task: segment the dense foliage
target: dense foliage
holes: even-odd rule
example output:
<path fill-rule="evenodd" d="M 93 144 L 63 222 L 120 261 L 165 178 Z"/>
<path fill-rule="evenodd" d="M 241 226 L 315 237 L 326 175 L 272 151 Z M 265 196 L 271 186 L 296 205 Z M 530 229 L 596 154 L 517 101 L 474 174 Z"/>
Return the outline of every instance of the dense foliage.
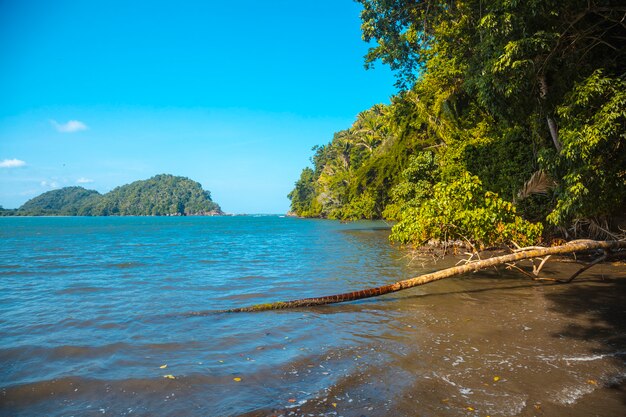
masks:
<path fill-rule="evenodd" d="M 357 0 L 363 5 L 362 22 L 363 38 L 374 43 L 365 60 L 369 67 L 379 60 L 396 70 L 400 91 L 388 105 L 378 105 L 360 114 L 350 129 L 337 133 L 329 144 L 314 148 L 313 167 L 304 170 L 291 195 L 292 211 L 299 215 L 346 219 L 382 217 L 399 221 L 391 236 L 398 241 L 418 243 L 433 239 L 463 239 L 473 244 L 530 243 L 539 239 L 542 230 L 571 234 L 573 223 L 600 224 L 610 228 L 610 220 L 626 213 L 626 7 L 620 1 L 542 0 L 478 0 L 470 1 L 412 0 Z"/>
<path fill-rule="evenodd" d="M 398 223 L 392 228 L 392 238 L 402 243 L 425 243 L 430 240 L 446 243 L 453 239 L 460 239 L 471 246 L 477 245 L 482 249 L 486 244 L 493 245 L 512 243 L 522 246 L 528 246 L 540 238 L 543 228 L 541 224 L 533 224 L 518 216 L 514 205 L 500 198 L 495 193 L 484 190 L 478 177 L 465 173 L 458 180 L 451 182 L 442 181 L 433 185 L 429 191 L 431 195 L 413 206 L 405 207 Z"/>
<path fill-rule="evenodd" d="M 211 200 L 210 193 L 202 189 L 200 184 L 187 178 L 169 175 L 158 175 L 147 180 L 138 181 L 116 188 L 110 192 L 103 195 L 93 190 L 87 190 L 81 187 L 68 187 L 47 192 L 30 200 L 18 209 L 6 214 L 21 215 L 69 215 L 92 216 L 127 215 L 188 215 L 217 214 L 221 213 L 219 206 Z"/>
<path fill-rule="evenodd" d="M 67 216 L 77 215 L 83 206 L 89 205 L 91 201 L 102 197 L 96 190 L 88 190 L 78 186 L 74 186 L 46 192 L 28 201 L 17 210 L 17 214 L 41 216 L 44 215 L 69 215 Z"/>

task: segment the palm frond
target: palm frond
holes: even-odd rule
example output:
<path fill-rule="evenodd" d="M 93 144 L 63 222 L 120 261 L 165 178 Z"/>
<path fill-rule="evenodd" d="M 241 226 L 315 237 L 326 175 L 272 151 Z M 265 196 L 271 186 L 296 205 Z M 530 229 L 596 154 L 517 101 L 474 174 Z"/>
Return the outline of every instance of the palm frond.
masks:
<path fill-rule="evenodd" d="M 556 186 L 556 182 L 543 170 L 539 170 L 532 174 L 531 178 L 527 181 L 518 193 L 517 198 L 520 200 L 527 198 L 533 194 L 547 194 L 550 190 Z"/>

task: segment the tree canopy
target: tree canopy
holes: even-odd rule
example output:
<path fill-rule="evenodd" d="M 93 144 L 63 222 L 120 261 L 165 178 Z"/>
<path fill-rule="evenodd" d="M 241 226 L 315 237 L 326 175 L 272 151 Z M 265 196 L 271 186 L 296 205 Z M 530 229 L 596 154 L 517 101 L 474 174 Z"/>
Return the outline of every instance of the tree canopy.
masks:
<path fill-rule="evenodd" d="M 359 114 L 352 127 L 336 134 L 329 144 L 314 148 L 313 167 L 305 170 L 298 183 L 307 193 L 292 194 L 292 210 L 299 215 L 349 219 L 381 217 L 398 220 L 391 237 L 404 242 L 420 243 L 432 239 L 462 239 L 482 245 L 515 241 L 539 241 L 542 232 L 570 235 L 603 230 L 610 234 L 611 221 L 626 211 L 626 8 L 618 1 L 541 0 L 521 2 L 516 0 L 443 1 L 431 0 L 358 0 L 362 5 L 362 30 L 364 40 L 373 44 L 364 60 L 368 67 L 379 61 L 395 70 L 400 91 L 388 105 L 378 105 Z M 487 232 L 488 224 L 478 222 L 477 214 L 494 222 L 497 233 Z M 571 228 L 582 221 L 594 227 L 584 230 Z M 454 206 L 454 216 L 444 214 Z"/>

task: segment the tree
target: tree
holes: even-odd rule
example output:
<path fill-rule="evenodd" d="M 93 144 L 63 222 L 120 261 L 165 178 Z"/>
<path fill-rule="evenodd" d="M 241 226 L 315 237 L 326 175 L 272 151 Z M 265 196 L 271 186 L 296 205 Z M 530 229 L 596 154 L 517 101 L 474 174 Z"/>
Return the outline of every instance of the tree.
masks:
<path fill-rule="evenodd" d="M 562 182 L 557 189 L 559 197 L 558 206 L 548 215 L 548 220 L 557 225 L 566 225 L 575 218 L 588 218 L 606 222 L 609 214 L 623 214 L 626 210 L 626 79 L 607 77 L 602 70 L 598 70 L 574 88 L 568 95 L 564 103 L 556 109 L 561 121 L 561 137 L 563 148 L 555 170 L 563 172 Z"/>
<path fill-rule="evenodd" d="M 330 143 L 316 149 L 312 179 L 318 216 L 336 218 L 366 218 L 376 215 L 401 220 L 408 229 L 411 217 L 413 222 L 432 220 L 435 216 L 426 215 L 435 189 L 441 198 L 479 182 L 482 196 L 462 210 L 476 214 L 489 200 L 509 214 L 522 224 L 529 220 L 563 228 L 581 219 L 606 221 L 626 208 L 624 142 L 626 135 L 624 89 L 626 67 L 626 6 L 616 0 L 531 0 L 523 2 L 515 0 L 357 0 L 363 5 L 362 18 L 363 39 L 373 43 L 364 61 L 370 67 L 379 60 L 395 70 L 401 90 L 388 106 L 377 105 L 359 114 L 351 128 L 337 133 Z M 413 176 L 419 164 L 412 156 L 432 154 L 432 175 Z M 483 225 L 475 229 L 463 231 L 469 241 L 485 241 Z M 537 238 L 536 228 L 523 226 L 529 239 Z M 415 239 L 434 238 L 438 228 L 430 228 L 427 234 Z M 540 177 L 551 187 L 530 187 Z M 518 198 L 523 189 L 525 198 Z M 542 190 L 539 196 L 533 190 Z"/>
<path fill-rule="evenodd" d="M 376 41 L 366 57 L 368 67 L 379 59 L 397 71 L 399 85 L 411 90 L 404 94 L 425 123 L 431 135 L 438 138 L 442 146 L 437 151 L 443 181 L 455 181 L 465 170 L 478 175 L 486 188 L 512 200 L 526 181 L 541 170 L 557 181 L 554 197 L 545 199 L 540 216 L 561 227 L 578 218 L 611 216 L 624 208 L 623 136 L 626 130 L 623 120 L 623 78 L 626 71 L 626 7 L 619 1 L 537 0 L 522 2 L 510 0 L 481 0 L 460 2 L 428 0 L 359 0 L 363 7 L 362 28 L 365 41 Z M 525 202 L 523 206 L 536 216 L 537 207 Z"/>
<path fill-rule="evenodd" d="M 314 216 L 318 214 L 315 209 L 315 196 L 314 171 L 310 168 L 307 167 L 302 170 L 299 180 L 296 182 L 295 187 L 288 195 L 288 197 L 291 201 L 291 211 L 301 216 L 307 217 Z"/>

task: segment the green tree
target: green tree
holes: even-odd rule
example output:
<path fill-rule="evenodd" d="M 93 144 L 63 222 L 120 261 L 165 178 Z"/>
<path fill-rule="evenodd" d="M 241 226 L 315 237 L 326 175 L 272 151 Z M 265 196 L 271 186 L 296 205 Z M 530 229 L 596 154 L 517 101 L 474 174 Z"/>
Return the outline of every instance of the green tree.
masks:
<path fill-rule="evenodd" d="M 307 199 L 317 206 L 306 213 L 324 217 L 357 219 L 383 216 L 399 220 L 404 234 L 417 241 L 436 236 L 438 226 L 436 195 L 474 220 L 464 223 L 449 216 L 444 220 L 452 226 L 445 233 L 453 237 L 452 229 L 461 230 L 467 240 L 485 244 L 509 240 L 525 241 L 508 226 L 512 224 L 531 241 L 542 226 L 524 221 L 525 217 L 563 227 L 580 218 L 606 218 L 625 211 L 624 80 L 626 73 L 626 6 L 616 0 L 528 0 L 473 0 L 465 1 L 421 0 L 358 0 L 362 5 L 362 37 L 372 45 L 365 59 L 367 67 L 380 60 L 396 72 L 401 90 L 388 106 L 378 105 L 361 113 L 351 127 L 336 134 L 331 142 L 315 150 L 312 173 L 307 173 Z M 496 232 L 476 217 L 480 213 L 502 225 Z M 475 197 L 469 200 L 455 200 L 452 192 L 469 192 Z"/>
<path fill-rule="evenodd" d="M 313 170 L 307 167 L 302 170 L 299 180 L 296 182 L 295 187 L 288 195 L 288 197 L 291 201 L 291 211 L 299 216 L 308 217 L 313 217 L 319 215 L 319 206 L 315 204 L 316 202 L 315 185 L 314 178 L 315 174 Z"/>
<path fill-rule="evenodd" d="M 561 138 L 563 146 L 556 170 L 563 173 L 561 181 L 557 189 L 558 197 L 558 204 L 548 217 L 549 221 L 557 225 L 566 225 L 577 218 L 589 218 L 597 220 L 605 220 L 612 215 L 622 215 L 626 210 L 626 81 L 622 78 L 614 78 L 604 75 L 603 70 L 598 70 L 582 82 L 576 85 L 564 102 L 557 110 L 561 123 Z"/>

